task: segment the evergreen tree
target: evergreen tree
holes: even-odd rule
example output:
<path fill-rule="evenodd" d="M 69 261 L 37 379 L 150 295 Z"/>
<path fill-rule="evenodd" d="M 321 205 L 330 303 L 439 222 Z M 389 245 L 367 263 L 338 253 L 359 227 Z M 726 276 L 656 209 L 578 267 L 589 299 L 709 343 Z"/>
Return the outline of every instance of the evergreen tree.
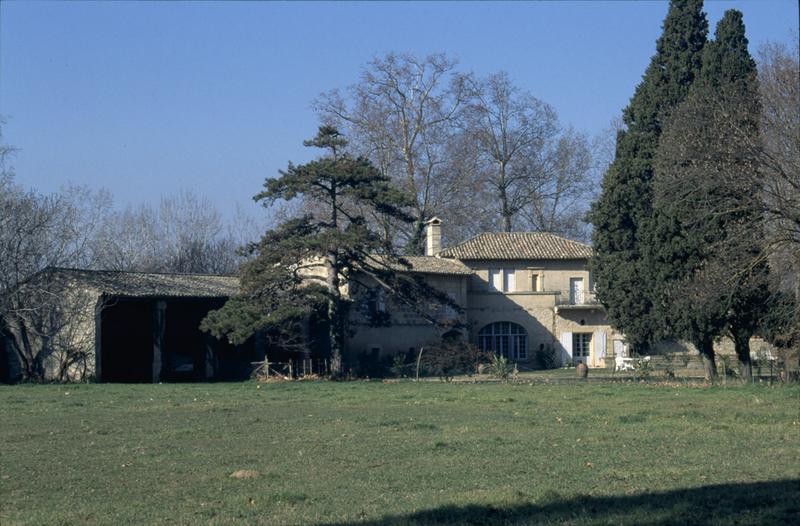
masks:
<path fill-rule="evenodd" d="M 409 268 L 408 262 L 399 257 L 385 238 L 372 230 L 366 218 L 372 212 L 408 224 L 415 219 L 404 211 L 413 200 L 393 188 L 388 177 L 380 174 L 365 157 L 353 158 L 345 152 L 347 143 L 335 128 L 323 125 L 315 138 L 303 144 L 326 150 L 327 155 L 303 165 L 291 165 L 276 178 L 267 178 L 263 191 L 253 198 L 268 207 L 279 200 L 302 199 L 306 214 L 285 222 L 265 234 L 259 242 L 247 247 L 249 259 L 241 268 L 242 293 L 228 301 L 220 310 L 210 312 L 201 327 L 218 337 L 226 336 L 232 343 L 241 343 L 260 329 L 276 336 L 282 343 L 297 342 L 304 320 L 318 312 L 327 324 L 333 374 L 340 374 L 346 330 L 348 299 L 342 291 L 359 275 L 367 275 L 375 284 L 419 312 L 423 302 L 431 298 L 445 304 L 453 304 L 445 294 L 427 285 L 419 276 L 403 271 Z M 383 317 L 375 323 L 389 323 L 387 318 Z"/>
<path fill-rule="evenodd" d="M 652 213 L 652 194 L 653 160 L 663 125 L 675 108 L 682 102 L 701 67 L 701 52 L 705 43 L 708 25 L 700 0 L 673 0 L 663 24 L 663 33 L 657 42 L 656 51 L 622 118 L 626 127 L 618 133 L 615 159 L 604 176 L 601 195 L 591 208 L 589 218 L 594 227 L 593 244 L 595 255 L 590 264 L 599 298 L 606 307 L 609 319 L 614 326 L 625 334 L 628 341 L 635 349 L 645 347 L 659 336 L 659 320 L 653 316 L 649 270 L 643 256 L 647 225 Z"/>
<path fill-rule="evenodd" d="M 758 155 L 751 146 L 758 142 L 758 122 L 760 111 L 755 61 L 749 56 L 741 12 L 730 9 L 718 23 L 714 40 L 707 44 L 703 54 L 703 66 L 686 99 L 674 113 L 662 137 L 656 161 L 654 211 L 647 258 L 653 271 L 655 310 L 668 324 L 673 333 L 693 342 L 704 358 L 707 378 L 715 375 L 713 340 L 725 330 L 733 338 L 744 378 L 751 376 L 749 339 L 757 330 L 769 292 L 767 286 L 768 268 L 760 257 L 761 228 L 759 218 L 747 204 L 757 190 L 753 185 Z"/>

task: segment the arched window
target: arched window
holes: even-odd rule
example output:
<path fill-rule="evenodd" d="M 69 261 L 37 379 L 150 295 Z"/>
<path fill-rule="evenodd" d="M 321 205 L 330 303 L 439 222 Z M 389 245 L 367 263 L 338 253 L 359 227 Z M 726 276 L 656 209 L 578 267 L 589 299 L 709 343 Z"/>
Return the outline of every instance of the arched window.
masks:
<path fill-rule="evenodd" d="M 488 325 L 482 328 L 479 333 L 479 346 L 483 352 L 491 352 L 510 359 L 527 359 L 527 333 L 523 327 L 513 322 L 497 322 Z"/>

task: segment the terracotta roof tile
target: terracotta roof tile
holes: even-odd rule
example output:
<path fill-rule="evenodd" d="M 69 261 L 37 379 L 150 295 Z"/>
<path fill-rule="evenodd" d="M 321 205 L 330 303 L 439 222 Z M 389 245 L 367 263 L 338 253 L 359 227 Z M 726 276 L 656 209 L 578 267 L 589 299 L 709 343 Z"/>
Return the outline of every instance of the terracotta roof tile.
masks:
<path fill-rule="evenodd" d="M 515 259 L 585 259 L 591 257 L 593 251 L 589 245 L 566 239 L 549 233 L 539 232 L 504 232 L 500 233 L 483 233 L 454 246 L 442 250 L 440 256 L 465 260 L 488 259 L 506 260 Z"/>
<path fill-rule="evenodd" d="M 407 271 L 419 273 L 453 275 L 469 275 L 473 273 L 472 269 L 460 262 L 455 260 L 431 256 L 405 256 L 401 257 L 410 265 L 410 268 L 400 264 L 394 263 L 389 266 L 396 271 Z"/>
<path fill-rule="evenodd" d="M 404 258 L 411 266 L 411 271 L 414 272 L 436 274 L 469 275 L 473 273 L 472 269 L 460 262 L 439 257 L 429 256 L 405 256 Z"/>

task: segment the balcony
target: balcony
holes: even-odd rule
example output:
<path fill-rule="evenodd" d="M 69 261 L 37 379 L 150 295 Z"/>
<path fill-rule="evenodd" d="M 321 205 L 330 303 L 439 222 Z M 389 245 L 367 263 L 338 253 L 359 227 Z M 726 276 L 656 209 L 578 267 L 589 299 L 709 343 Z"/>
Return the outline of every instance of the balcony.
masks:
<path fill-rule="evenodd" d="M 604 308 L 598 299 L 594 291 L 580 290 L 571 291 L 569 290 L 561 290 L 556 293 L 555 299 L 556 313 L 560 310 L 602 309 Z"/>

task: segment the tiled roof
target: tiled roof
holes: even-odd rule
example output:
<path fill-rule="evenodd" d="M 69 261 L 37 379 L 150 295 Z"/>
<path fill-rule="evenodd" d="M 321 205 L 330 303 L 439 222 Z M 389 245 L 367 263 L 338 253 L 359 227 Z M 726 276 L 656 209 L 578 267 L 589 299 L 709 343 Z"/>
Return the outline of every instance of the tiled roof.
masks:
<path fill-rule="evenodd" d="M 36 279 L 51 282 L 55 280 L 75 286 L 82 286 L 96 290 L 100 293 L 113 296 L 139 297 L 230 297 L 239 291 L 239 277 L 198 274 L 172 274 L 70 269 L 60 268 L 47 268 Z"/>
<path fill-rule="evenodd" d="M 483 233 L 452 247 L 447 248 L 441 251 L 440 256 L 465 260 L 488 259 L 508 260 L 515 259 L 585 259 L 591 257 L 593 251 L 589 245 L 566 239 L 549 233 L 539 232 L 503 232 L 501 233 Z"/>
<path fill-rule="evenodd" d="M 414 272 L 434 274 L 469 275 L 473 273 L 472 269 L 458 261 L 438 257 L 428 256 L 405 256 L 404 258 L 411 266 L 410 271 Z"/>
<path fill-rule="evenodd" d="M 456 260 L 430 256 L 403 256 L 402 259 L 411 266 L 409 267 L 398 263 L 394 263 L 389 266 L 396 271 L 407 271 L 419 273 L 451 275 L 469 275 L 473 273 L 472 269 L 460 262 Z M 381 256 L 374 256 L 378 258 Z"/>

